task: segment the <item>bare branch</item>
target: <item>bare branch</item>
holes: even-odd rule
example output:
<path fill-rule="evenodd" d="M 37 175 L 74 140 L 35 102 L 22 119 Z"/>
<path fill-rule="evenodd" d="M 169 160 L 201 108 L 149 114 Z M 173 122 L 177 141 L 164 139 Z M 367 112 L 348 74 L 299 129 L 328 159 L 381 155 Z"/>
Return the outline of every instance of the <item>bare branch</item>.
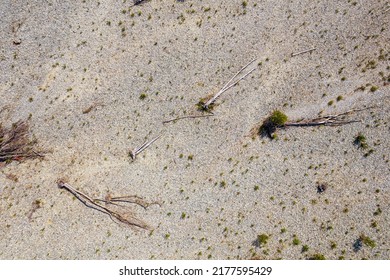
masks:
<path fill-rule="evenodd" d="M 59 188 L 63 188 L 70 192 L 86 206 L 106 214 L 115 222 L 120 222 L 132 227 L 145 229 L 149 230 L 151 229 L 149 225 L 137 218 L 131 213 L 121 213 L 113 210 L 99 203 L 99 201 L 109 203 L 109 200 L 95 199 L 92 198 L 82 192 L 77 190 L 69 184 L 59 180 L 57 183 Z M 152 204 L 158 204 L 156 203 L 145 203 L 142 199 L 135 196 L 123 196 L 125 197 L 114 198 L 114 201 L 120 202 L 118 201 L 135 203 L 145 208 Z M 131 198 L 135 198 L 135 200 L 130 200 Z"/>
<path fill-rule="evenodd" d="M 138 154 L 140 153 L 161 137 L 161 135 L 158 136 L 147 142 L 146 142 L 139 147 L 134 149 L 135 150 L 130 151 L 130 155 L 133 160 L 135 160 L 137 155 Z"/>
<path fill-rule="evenodd" d="M 291 55 L 292 57 L 300 55 L 308 52 L 311 52 L 317 49 L 315 47 L 313 48 L 301 51 L 296 53 L 292 53 Z"/>

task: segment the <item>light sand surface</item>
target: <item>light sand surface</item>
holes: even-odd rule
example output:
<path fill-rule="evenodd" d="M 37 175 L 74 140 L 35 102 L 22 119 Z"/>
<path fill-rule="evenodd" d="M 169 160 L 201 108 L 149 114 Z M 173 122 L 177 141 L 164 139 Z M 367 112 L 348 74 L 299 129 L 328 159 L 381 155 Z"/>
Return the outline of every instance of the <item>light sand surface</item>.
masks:
<path fill-rule="evenodd" d="M 132 1 L 101 0 L 97 1 L 0 1 L 0 120 L 5 127 L 19 120 L 29 119 L 31 137 L 37 139 L 37 150 L 46 151 L 45 158 L 11 163 L 0 167 L 0 259 L 308 259 L 319 253 L 328 259 L 390 259 L 390 195 L 389 132 L 390 110 L 389 73 L 389 2 L 384 0 L 354 1 L 318 0 L 263 1 L 247 0 L 193 1 L 151 0 L 130 9 Z M 132 212 L 153 227 L 153 231 L 137 230 L 113 222 L 107 215 L 86 207 L 68 192 L 57 187 L 56 182 L 60 178 L 91 197 L 103 197 L 108 193 L 115 195 L 134 195 L 162 203 L 145 209 L 132 205 Z M 292 120 L 339 113 L 364 107 L 375 107 L 349 116 L 361 122 L 335 127 L 301 127 L 278 130 L 278 140 L 251 136 L 251 132 L 274 110 L 280 109 Z M 164 124 L 164 120 L 186 115 L 200 114 L 195 105 L 202 98 L 215 93 L 243 66 L 254 58 L 256 70 L 217 100 L 213 117 L 190 119 Z M 128 151 L 161 134 L 160 138 L 132 161 Z M 372 248 L 366 244 L 355 253 L 353 244 L 363 234 L 376 243 Z M 359 132 L 366 137 L 369 149 L 361 150 L 352 143 Z M 317 183 L 329 184 L 325 192 L 317 193 Z M 258 244 L 257 237 L 262 234 L 269 236 L 266 244 Z M 41 207 L 31 214 L 33 203 L 38 200 Z M 316 50 L 292 57 L 296 53 L 311 48 Z"/>

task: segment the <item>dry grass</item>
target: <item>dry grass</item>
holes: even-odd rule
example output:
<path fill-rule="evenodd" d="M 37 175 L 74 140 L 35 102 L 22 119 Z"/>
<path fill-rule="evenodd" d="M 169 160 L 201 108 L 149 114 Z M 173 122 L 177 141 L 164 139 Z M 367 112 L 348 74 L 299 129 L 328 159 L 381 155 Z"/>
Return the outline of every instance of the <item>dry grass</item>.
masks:
<path fill-rule="evenodd" d="M 0 123 L 0 162 L 4 162 L 8 163 L 14 160 L 18 160 L 18 161 L 30 158 L 42 157 L 42 155 L 36 152 L 33 148 L 37 141 L 31 141 L 28 136 L 29 130 L 29 125 L 24 121 L 19 121 L 13 124 L 10 128 L 4 128 Z"/>

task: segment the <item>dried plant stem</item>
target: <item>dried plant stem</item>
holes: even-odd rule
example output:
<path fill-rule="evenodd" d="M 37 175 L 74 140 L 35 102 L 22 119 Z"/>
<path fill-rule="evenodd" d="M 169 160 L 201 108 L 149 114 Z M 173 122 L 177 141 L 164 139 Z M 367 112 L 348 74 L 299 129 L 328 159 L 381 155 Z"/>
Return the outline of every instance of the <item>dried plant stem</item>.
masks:
<path fill-rule="evenodd" d="M 158 136 L 147 142 L 146 142 L 139 147 L 134 149 L 135 150 L 130 151 L 130 155 L 133 160 L 135 160 L 137 155 L 138 154 L 140 153 L 161 137 L 161 135 Z"/>
<path fill-rule="evenodd" d="M 322 126 L 320 125 L 329 126 L 338 126 L 357 122 L 361 122 L 358 120 L 345 120 L 341 118 L 343 117 L 352 114 L 352 113 L 361 111 L 366 110 L 371 108 L 373 107 L 368 107 L 370 108 L 356 109 L 350 110 L 342 113 L 333 115 L 329 115 L 312 119 L 301 120 L 296 122 L 286 122 L 283 127 L 304 126 Z"/>
<path fill-rule="evenodd" d="M 210 105 L 214 103 L 219 96 L 228 90 L 233 87 L 242 80 L 244 79 L 256 69 L 256 68 L 251 69 L 250 71 L 237 80 L 238 81 L 233 82 L 234 79 L 246 69 L 249 65 L 253 63 L 256 59 L 253 59 L 247 64 L 238 71 L 222 88 L 210 99 L 204 104 L 202 105 L 203 109 L 207 110 Z"/>
<path fill-rule="evenodd" d="M 0 161 L 19 160 L 29 158 L 43 157 L 44 156 L 38 153 L 33 150 L 33 146 L 35 142 L 29 140 L 28 137 L 29 127 L 27 123 L 22 121 L 19 121 L 7 129 L 3 128 L 0 123 Z"/>
<path fill-rule="evenodd" d="M 150 226 L 144 222 L 136 218 L 131 214 L 129 219 L 122 214 L 98 203 L 100 201 L 105 201 L 107 200 L 94 199 L 83 193 L 77 190 L 69 184 L 64 182 L 60 180 L 58 183 L 59 188 L 63 188 L 70 192 L 86 206 L 94 209 L 109 215 L 112 220 L 116 222 L 120 222 L 132 227 L 133 227 L 151 230 Z M 138 198 L 132 202 L 140 205 L 145 208 L 151 204 L 146 204 Z M 131 196 L 123 197 L 124 198 L 131 198 Z M 121 200 L 121 202 L 131 202 L 127 201 Z"/>
<path fill-rule="evenodd" d="M 179 120 L 184 119 L 192 118 L 196 118 L 209 117 L 214 116 L 214 114 L 209 114 L 205 115 L 192 115 L 179 117 L 172 119 L 164 121 L 163 120 L 163 124 Z"/>
<path fill-rule="evenodd" d="M 314 48 L 312 48 L 305 50 L 295 53 L 292 53 L 291 57 L 292 55 L 292 57 L 300 55 L 308 52 L 312 52 L 312 51 L 316 50 L 315 46 Z"/>

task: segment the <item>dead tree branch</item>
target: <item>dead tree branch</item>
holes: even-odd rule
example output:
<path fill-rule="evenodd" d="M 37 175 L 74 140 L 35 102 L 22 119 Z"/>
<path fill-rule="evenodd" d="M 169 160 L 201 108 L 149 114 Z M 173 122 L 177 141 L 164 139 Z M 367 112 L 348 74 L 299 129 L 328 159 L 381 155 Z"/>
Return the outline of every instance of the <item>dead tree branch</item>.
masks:
<path fill-rule="evenodd" d="M 320 125 L 329 126 L 339 126 L 348 124 L 353 123 L 360 122 L 360 120 L 345 120 L 344 117 L 353 113 L 365 110 L 372 108 L 373 107 L 368 107 L 370 108 L 356 109 L 350 110 L 342 113 L 333 115 L 329 115 L 312 119 L 305 119 L 295 122 L 286 122 L 283 127 L 304 126 L 322 126 Z"/>
<path fill-rule="evenodd" d="M 247 64 L 243 67 L 225 84 L 212 98 L 205 102 L 202 99 L 198 104 L 198 106 L 204 111 L 209 111 L 214 103 L 217 99 L 222 94 L 239 83 L 240 81 L 244 79 L 256 69 L 256 68 L 251 69 L 250 71 L 245 74 L 240 78 L 234 82 L 232 81 L 240 74 L 251 64 L 257 59 L 253 59 Z"/>
<path fill-rule="evenodd" d="M 134 149 L 135 150 L 130 151 L 130 155 L 133 160 L 135 160 L 137 155 L 138 154 L 140 153 L 161 137 L 161 135 L 159 135 L 151 140 L 146 142 L 139 147 Z"/>
<path fill-rule="evenodd" d="M 264 120 L 260 127 L 255 129 L 259 134 L 261 136 L 265 136 L 273 139 L 277 136 L 273 133 L 275 133 L 277 129 L 281 129 L 291 127 L 298 127 L 321 126 L 339 126 L 353 123 L 360 122 L 360 120 L 350 120 L 346 119 L 347 116 L 360 111 L 367 110 L 374 107 L 367 107 L 369 108 L 357 109 L 353 109 L 339 114 L 323 116 L 311 119 L 304 119 L 297 121 L 287 121 L 288 117 L 282 112 L 277 110 L 272 113 L 268 118 Z"/>
<path fill-rule="evenodd" d="M 96 199 L 92 198 L 78 190 L 61 180 L 57 182 L 59 188 L 64 188 L 72 194 L 78 199 L 85 205 L 90 208 L 94 209 L 106 214 L 115 222 L 119 222 L 134 228 L 139 228 L 148 230 L 152 230 L 150 226 L 141 220 L 137 218 L 131 213 L 121 213 L 101 204 L 100 202 L 104 202 L 107 204 L 113 204 L 118 206 L 118 203 L 122 202 L 129 203 L 134 203 L 141 206 L 141 207 L 146 208 L 153 204 L 159 204 L 155 202 L 153 203 L 146 203 L 143 199 L 136 196 L 132 196 L 114 197 L 115 198 L 107 197 L 104 200 L 100 199 Z"/>

